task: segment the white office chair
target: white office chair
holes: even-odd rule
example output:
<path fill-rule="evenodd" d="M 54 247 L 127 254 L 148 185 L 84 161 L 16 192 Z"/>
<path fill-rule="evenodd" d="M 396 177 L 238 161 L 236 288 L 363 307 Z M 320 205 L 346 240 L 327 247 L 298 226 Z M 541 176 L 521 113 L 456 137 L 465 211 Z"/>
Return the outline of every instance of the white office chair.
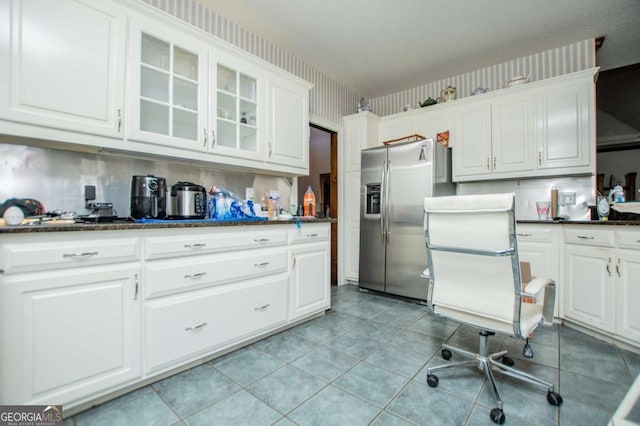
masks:
<path fill-rule="evenodd" d="M 522 290 L 515 231 L 515 193 L 505 194 L 475 195 L 426 198 L 424 203 L 425 213 L 425 233 L 430 274 L 428 303 L 434 313 L 473 326 L 480 328 L 478 354 L 444 344 L 442 348 L 442 357 L 447 361 L 454 353 L 470 359 L 465 361 L 427 368 L 427 383 L 432 387 L 438 386 L 438 377 L 433 373 L 439 370 L 476 365 L 485 374 L 497 405 L 489 414 L 495 423 L 502 424 L 505 420 L 502 402 L 496 386 L 492 368 L 510 376 L 547 389 L 547 401 L 556 407 L 562 403 L 562 398 L 554 389 L 553 385 L 512 367 L 514 363 L 507 355 L 507 351 L 489 354 L 488 336 L 500 333 L 526 339 L 525 356 L 532 355 L 527 339 L 539 324 L 552 325 L 555 296 L 555 284 L 551 279 L 535 278 Z M 535 298 L 542 294 L 544 298 L 544 304 L 522 303 L 523 296 Z"/>

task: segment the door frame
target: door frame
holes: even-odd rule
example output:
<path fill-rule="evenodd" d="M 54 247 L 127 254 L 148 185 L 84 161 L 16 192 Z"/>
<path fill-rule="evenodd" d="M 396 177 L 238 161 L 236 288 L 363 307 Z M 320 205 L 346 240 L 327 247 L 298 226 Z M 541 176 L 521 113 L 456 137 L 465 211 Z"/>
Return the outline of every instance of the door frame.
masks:
<path fill-rule="evenodd" d="M 332 285 L 341 285 L 343 273 L 342 268 L 343 262 L 341 258 L 343 243 L 342 239 L 340 238 L 343 234 L 342 220 L 339 206 L 342 205 L 341 195 L 343 194 L 341 178 L 342 163 L 340 159 L 343 150 L 341 137 L 343 130 L 342 125 L 335 123 L 314 115 L 310 115 L 310 120 L 309 125 L 328 132 L 331 136 L 331 174 L 330 178 L 331 184 L 331 194 L 332 204 L 330 207 L 330 216 L 335 220 L 331 224 L 331 281 Z"/>

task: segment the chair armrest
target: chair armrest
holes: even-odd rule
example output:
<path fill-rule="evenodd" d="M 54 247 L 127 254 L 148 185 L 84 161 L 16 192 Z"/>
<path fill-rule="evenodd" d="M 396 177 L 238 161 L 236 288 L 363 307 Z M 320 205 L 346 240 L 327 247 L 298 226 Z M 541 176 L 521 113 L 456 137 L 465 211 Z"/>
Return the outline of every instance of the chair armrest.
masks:
<path fill-rule="evenodd" d="M 553 322 L 553 315 L 555 304 L 556 284 L 552 279 L 544 278 L 535 278 L 525 286 L 523 295 L 536 298 L 540 291 L 544 289 L 543 311 L 542 312 L 544 325 L 551 325 Z"/>

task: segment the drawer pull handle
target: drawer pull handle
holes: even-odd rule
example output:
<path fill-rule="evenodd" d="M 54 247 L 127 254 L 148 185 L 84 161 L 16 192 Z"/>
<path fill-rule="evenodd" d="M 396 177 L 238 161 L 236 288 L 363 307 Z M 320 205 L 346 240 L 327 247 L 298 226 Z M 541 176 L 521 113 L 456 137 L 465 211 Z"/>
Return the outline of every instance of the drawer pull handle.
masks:
<path fill-rule="evenodd" d="M 196 243 L 192 244 L 185 244 L 184 247 L 187 248 L 199 248 L 206 247 L 207 244 L 205 243 Z"/>
<path fill-rule="evenodd" d="M 262 305 L 264 306 L 254 308 L 255 311 L 263 311 L 267 310 L 270 306 L 270 304 L 265 304 L 267 305 Z"/>
<path fill-rule="evenodd" d="M 254 239 L 254 241 L 259 243 L 268 242 L 269 240 L 269 238 L 257 238 L 259 239 Z"/>
<path fill-rule="evenodd" d="M 264 267 L 268 265 L 269 265 L 270 262 L 261 262 L 263 263 L 258 263 L 254 264 L 254 267 Z"/>
<path fill-rule="evenodd" d="M 592 236 L 586 236 L 578 235 L 577 238 L 581 239 L 592 240 L 595 238 Z"/>
<path fill-rule="evenodd" d="M 96 251 L 92 252 L 71 253 L 63 254 L 63 258 L 84 258 L 92 256 L 98 255 L 98 253 L 99 252 Z"/>
<path fill-rule="evenodd" d="M 307 234 L 307 237 L 316 237 L 319 235 L 316 233 L 310 233 L 312 234 Z"/>
<path fill-rule="evenodd" d="M 522 237 L 530 237 L 534 234 L 526 233 L 518 233 L 517 236 Z"/>
<path fill-rule="evenodd" d="M 207 322 L 205 322 L 198 325 L 191 327 L 189 327 L 185 328 L 185 331 L 194 332 L 196 332 L 200 330 L 207 325 Z"/>
<path fill-rule="evenodd" d="M 202 273 L 188 274 L 184 275 L 184 278 L 187 279 L 191 278 L 196 279 L 194 278 L 199 278 L 206 275 L 206 272 L 200 272 Z"/>
<path fill-rule="evenodd" d="M 636 240 L 636 243 L 640 243 L 640 240 Z"/>

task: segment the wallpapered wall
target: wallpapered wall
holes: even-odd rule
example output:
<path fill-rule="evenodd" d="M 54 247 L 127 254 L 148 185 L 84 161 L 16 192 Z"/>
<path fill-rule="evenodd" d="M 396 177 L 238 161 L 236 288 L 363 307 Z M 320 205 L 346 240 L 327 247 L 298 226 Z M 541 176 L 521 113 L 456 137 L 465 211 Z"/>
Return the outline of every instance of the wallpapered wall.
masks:
<path fill-rule="evenodd" d="M 389 115 L 403 111 L 406 105 L 416 108 L 419 102 L 423 101 L 429 97 L 436 99 L 439 95 L 441 90 L 450 85 L 457 88 L 456 93 L 457 98 L 469 97 L 473 90 L 480 87 L 492 90 L 504 88 L 504 81 L 520 75 L 529 76 L 530 81 L 536 81 L 591 68 L 596 67 L 595 45 L 594 40 L 590 39 L 565 46 L 538 53 L 433 82 L 414 88 L 371 100 L 373 112 L 380 116 Z"/>
<path fill-rule="evenodd" d="M 362 96 L 266 40 L 201 4 L 196 0 L 141 0 L 257 56 L 314 84 L 310 94 L 310 114 L 340 125 L 344 116 L 357 112 L 357 102 Z M 457 87 L 457 98 L 469 96 L 472 90 L 478 87 L 488 88 L 493 90 L 502 88 L 504 81 L 519 75 L 529 75 L 531 81 L 539 80 L 595 67 L 595 43 L 591 39 L 520 58 L 426 84 L 400 92 L 376 98 L 371 100 L 372 109 L 376 115 L 383 116 L 403 111 L 405 106 L 417 107 L 418 102 L 424 100 L 428 97 L 437 98 L 441 90 L 450 85 Z M 429 76 L 425 76 L 425 81 L 429 81 Z"/>
<path fill-rule="evenodd" d="M 222 39 L 312 83 L 314 86 L 310 93 L 310 114 L 340 125 L 342 121 L 342 117 L 357 112 L 357 102 L 362 96 L 273 44 L 210 9 L 205 7 L 196 0 L 141 0 L 149 4 Z"/>

